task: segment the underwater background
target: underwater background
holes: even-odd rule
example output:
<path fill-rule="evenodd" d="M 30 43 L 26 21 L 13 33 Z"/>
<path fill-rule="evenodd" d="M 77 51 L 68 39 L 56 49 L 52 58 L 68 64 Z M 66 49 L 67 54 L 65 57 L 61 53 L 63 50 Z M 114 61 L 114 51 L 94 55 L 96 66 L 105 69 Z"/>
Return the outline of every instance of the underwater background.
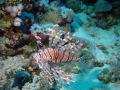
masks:
<path fill-rule="evenodd" d="M 0 0 L 0 90 L 120 90 L 120 0 Z"/>

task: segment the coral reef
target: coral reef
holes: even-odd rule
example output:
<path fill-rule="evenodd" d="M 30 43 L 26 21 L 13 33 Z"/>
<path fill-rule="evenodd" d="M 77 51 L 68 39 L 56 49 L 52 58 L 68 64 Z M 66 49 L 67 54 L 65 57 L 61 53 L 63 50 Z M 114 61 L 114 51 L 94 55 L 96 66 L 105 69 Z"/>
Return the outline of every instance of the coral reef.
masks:
<path fill-rule="evenodd" d="M 23 68 L 28 67 L 29 59 L 24 59 L 23 57 L 19 56 L 17 57 L 8 57 L 8 59 L 7 59 L 4 61 L 5 60 L 1 61 L 0 62 L 0 67 L 1 65 L 0 69 L 1 67 L 0 72 L 0 86 L 1 90 L 4 90 L 8 88 L 10 90 L 10 87 L 11 89 L 14 82 L 14 78 L 13 80 L 14 76 L 14 74 L 18 71 L 22 70 L 26 70 Z"/>
<path fill-rule="evenodd" d="M 3 4 L 5 1 L 6 0 L 0 0 L 0 4 Z"/>
<path fill-rule="evenodd" d="M 98 76 L 98 79 L 102 82 L 106 84 L 111 83 L 109 82 L 114 83 L 118 83 L 119 85 L 119 79 L 120 75 L 119 77 L 120 71 L 119 70 L 114 68 L 111 72 L 110 69 L 106 68 L 104 68 Z M 118 63 L 119 63 L 119 62 L 118 61 Z M 115 65 L 115 67 L 116 67 L 116 66 Z"/>
<path fill-rule="evenodd" d="M 108 69 L 105 68 L 105 70 L 104 68 L 102 72 L 99 76 L 98 74 L 98 79 L 102 82 L 106 84 L 108 84 L 111 80 L 112 74 L 110 74 Z"/>
<path fill-rule="evenodd" d="M 40 88 L 40 84 L 39 84 L 41 80 L 40 78 L 39 80 L 39 76 L 34 75 L 33 82 L 31 83 L 29 82 L 25 83 L 25 84 L 22 89 L 23 90 L 31 89 L 34 90 L 39 90 Z"/>
<path fill-rule="evenodd" d="M 32 82 L 32 78 L 29 74 L 28 72 L 24 71 L 17 71 L 14 77 L 14 82 L 12 87 L 14 87 L 18 86 L 20 90 L 21 88 L 22 90 L 22 85 L 23 87 L 26 82 L 30 82 L 31 83 Z"/>
<path fill-rule="evenodd" d="M 79 13 L 83 11 L 86 7 L 86 4 L 85 6 L 82 2 L 81 4 L 78 0 L 66 0 L 65 5 L 66 7 L 71 8 L 75 11 L 73 12 Z M 77 6 L 77 7 L 76 8 L 76 6 Z"/>
<path fill-rule="evenodd" d="M 0 0 L 0 90 L 56 90 L 60 89 L 67 90 L 103 90 L 119 90 L 120 78 L 120 16 L 120 0 Z"/>
<path fill-rule="evenodd" d="M 16 16 L 21 16 L 22 11 L 24 7 L 22 4 L 18 4 L 17 6 L 8 6 L 5 8 L 6 12 L 8 12 L 12 18 L 15 18 L 14 23 L 15 26 L 21 26 L 21 24 L 22 20 L 18 17 Z"/>
<path fill-rule="evenodd" d="M 95 5 L 96 9 L 95 7 L 95 12 L 106 12 L 111 10 L 112 8 L 112 6 L 108 1 L 104 0 L 98 0 L 96 3 L 96 7 Z"/>

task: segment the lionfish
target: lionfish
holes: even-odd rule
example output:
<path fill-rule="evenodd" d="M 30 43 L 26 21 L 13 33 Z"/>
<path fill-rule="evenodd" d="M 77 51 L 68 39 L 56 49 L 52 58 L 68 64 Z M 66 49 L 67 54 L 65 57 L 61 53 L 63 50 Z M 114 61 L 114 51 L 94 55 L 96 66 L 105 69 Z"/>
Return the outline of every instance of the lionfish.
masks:
<path fill-rule="evenodd" d="M 74 56 L 74 50 L 78 50 L 78 48 L 80 48 L 83 44 L 78 41 L 74 42 L 76 43 L 71 43 L 72 39 L 73 39 L 74 35 L 70 36 L 70 33 L 67 33 L 64 38 L 60 37 L 65 33 L 61 30 L 57 32 L 58 24 L 55 25 L 51 28 L 53 29 L 48 29 L 49 37 L 49 47 L 44 47 L 44 49 L 41 49 L 39 48 L 37 53 L 33 54 L 35 55 L 33 56 L 37 63 L 40 69 L 41 67 L 42 69 L 42 71 L 46 74 L 48 81 L 50 85 L 53 85 L 53 81 L 55 81 L 57 84 L 59 89 L 63 89 L 62 88 L 59 82 L 59 76 L 69 87 L 69 82 L 66 80 L 70 79 L 73 83 L 74 81 L 74 79 L 72 79 L 70 74 L 64 72 L 59 65 L 56 65 L 57 62 L 57 64 L 60 63 L 64 63 L 70 61 L 77 61 L 81 59 Z M 36 42 L 39 44 L 41 44 L 41 38 L 39 36 L 35 36 L 38 41 Z"/>

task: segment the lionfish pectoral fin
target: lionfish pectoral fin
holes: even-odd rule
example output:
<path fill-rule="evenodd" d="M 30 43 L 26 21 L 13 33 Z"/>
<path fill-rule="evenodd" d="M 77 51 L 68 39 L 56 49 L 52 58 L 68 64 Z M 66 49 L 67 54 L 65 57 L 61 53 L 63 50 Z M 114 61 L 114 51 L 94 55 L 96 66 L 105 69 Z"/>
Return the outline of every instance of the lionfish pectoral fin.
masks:
<path fill-rule="evenodd" d="M 62 90 L 62 88 L 59 82 L 57 82 L 58 88 L 61 90 Z"/>
<path fill-rule="evenodd" d="M 76 58 L 76 61 L 79 61 L 80 59 L 81 58 Z"/>
<path fill-rule="evenodd" d="M 43 68 L 44 64 L 39 60 L 38 62 L 37 60 L 37 63 L 39 67 L 39 68 Z"/>
<path fill-rule="evenodd" d="M 60 88 L 58 89 L 62 90 L 64 89 Z"/>
<path fill-rule="evenodd" d="M 53 85 L 53 82 L 49 79 L 48 81 L 49 85 Z"/>
<path fill-rule="evenodd" d="M 63 90 L 61 86 L 59 86 L 57 87 L 61 90 Z"/>
<path fill-rule="evenodd" d="M 75 80 L 73 79 L 70 80 L 73 82 L 75 82 Z"/>
<path fill-rule="evenodd" d="M 71 76 L 72 76 L 71 74 L 69 77 L 70 81 L 75 82 L 74 78 L 73 80 Z"/>
<path fill-rule="evenodd" d="M 54 77 L 58 87 L 60 90 L 63 90 L 60 83 L 59 84 L 59 79 L 55 77 Z"/>
<path fill-rule="evenodd" d="M 66 86 L 70 86 L 69 82 L 67 80 L 63 81 L 68 85 Z"/>

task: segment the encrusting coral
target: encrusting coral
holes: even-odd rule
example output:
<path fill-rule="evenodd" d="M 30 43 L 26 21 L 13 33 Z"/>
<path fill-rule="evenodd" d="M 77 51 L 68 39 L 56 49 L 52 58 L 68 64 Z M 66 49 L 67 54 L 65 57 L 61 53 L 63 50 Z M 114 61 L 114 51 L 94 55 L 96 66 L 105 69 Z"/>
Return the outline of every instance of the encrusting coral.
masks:
<path fill-rule="evenodd" d="M 75 50 L 78 50 L 83 44 L 78 41 L 73 40 L 74 36 L 74 35 L 71 36 L 69 32 L 66 35 L 64 31 L 60 30 L 58 30 L 58 26 L 60 25 L 57 24 L 53 26 L 51 30 L 49 27 L 48 31 L 49 35 L 48 34 L 49 38 L 49 46 L 48 48 L 44 46 L 44 49 L 39 48 L 38 51 L 38 53 L 35 53 L 33 56 L 39 66 L 39 68 L 42 68 L 42 71 L 46 76 L 50 85 L 53 85 L 53 81 L 56 81 L 57 85 L 58 85 L 59 89 L 63 89 L 62 88 L 60 84 L 59 77 L 69 86 L 69 82 L 67 80 L 69 79 L 74 82 L 74 80 L 72 79 L 70 74 L 68 73 L 66 73 L 61 69 L 60 65 L 56 65 L 58 64 L 70 61 L 77 61 L 81 59 L 79 58 L 78 58 L 73 55 Z M 42 39 L 38 36 L 35 36 L 38 41 L 37 42 L 38 46 L 41 45 L 42 45 L 41 40 Z"/>
<path fill-rule="evenodd" d="M 12 90 L 10 89 L 14 82 L 14 78 L 13 80 L 14 76 L 14 74 L 18 71 L 22 70 L 26 70 L 22 67 L 28 67 L 29 66 L 28 63 L 29 63 L 29 59 L 23 59 L 23 57 L 22 56 L 19 56 L 15 57 L 7 57 L 9 58 L 4 61 L 1 61 L 0 64 L 0 69 L 1 67 L 0 72 L 1 72 L 0 75 L 0 90 L 6 90 L 7 87 L 8 90 Z"/>

